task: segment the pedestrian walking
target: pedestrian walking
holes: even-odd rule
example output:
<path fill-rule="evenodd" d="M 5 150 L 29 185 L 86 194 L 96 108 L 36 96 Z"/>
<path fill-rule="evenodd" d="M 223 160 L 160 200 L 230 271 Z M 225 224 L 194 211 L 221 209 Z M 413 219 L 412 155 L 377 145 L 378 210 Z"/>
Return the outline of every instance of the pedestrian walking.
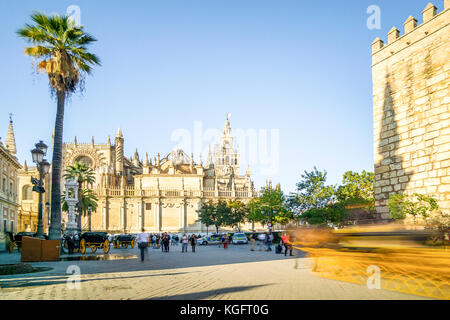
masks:
<path fill-rule="evenodd" d="M 170 236 L 166 233 L 165 233 L 163 238 L 164 252 L 169 252 L 170 238 Z"/>
<path fill-rule="evenodd" d="M 223 233 L 222 235 L 218 235 L 218 236 L 220 239 L 219 244 L 218 242 L 218 246 L 220 249 L 223 243 L 224 239 Z"/>
<path fill-rule="evenodd" d="M 191 246 L 192 248 L 192 252 L 195 252 L 196 242 L 196 238 L 195 234 L 193 234 L 190 239 Z"/>
<path fill-rule="evenodd" d="M 272 245 L 273 235 L 269 232 L 271 231 L 267 231 L 266 234 L 266 238 L 265 240 L 267 247 L 265 251 L 272 251 L 271 246 Z"/>
<path fill-rule="evenodd" d="M 251 242 L 251 247 L 250 251 L 254 251 L 255 245 L 257 238 L 257 236 L 255 230 L 253 230 L 250 238 Z"/>
<path fill-rule="evenodd" d="M 263 244 L 265 241 L 265 235 L 264 233 L 260 233 L 257 237 L 257 243 L 258 251 L 262 251 L 263 250 L 262 246 L 263 248 Z"/>
<path fill-rule="evenodd" d="M 177 246 L 180 239 L 179 238 L 178 234 L 176 235 L 175 236 L 175 242 L 174 240 L 175 246 Z"/>
<path fill-rule="evenodd" d="M 67 238 L 67 243 L 69 254 L 70 255 L 74 253 L 75 241 L 75 239 L 73 233 L 70 233 L 68 237 Z"/>
<path fill-rule="evenodd" d="M 183 234 L 182 239 L 181 237 L 182 249 L 182 253 L 187 252 L 188 240 L 188 238 L 186 234 Z"/>
<path fill-rule="evenodd" d="M 224 249 L 227 249 L 228 248 L 228 244 L 229 238 L 227 234 L 224 235 L 224 240 L 223 245 L 224 243 Z"/>
<path fill-rule="evenodd" d="M 153 234 L 152 239 L 152 247 L 154 250 L 157 246 L 157 238 L 155 234 Z"/>
<path fill-rule="evenodd" d="M 145 251 L 146 251 L 149 240 L 149 234 L 144 232 L 144 229 L 142 229 L 142 233 L 140 233 L 137 235 L 136 240 L 138 244 L 138 248 L 140 249 L 141 257 L 141 262 L 145 261 L 144 260 Z"/>

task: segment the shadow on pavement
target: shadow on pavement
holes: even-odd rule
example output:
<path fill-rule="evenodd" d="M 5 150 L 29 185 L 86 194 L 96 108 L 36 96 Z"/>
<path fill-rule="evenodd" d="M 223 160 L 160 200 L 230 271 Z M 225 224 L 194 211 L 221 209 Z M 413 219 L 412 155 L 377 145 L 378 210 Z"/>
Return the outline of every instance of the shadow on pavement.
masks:
<path fill-rule="evenodd" d="M 33 279 L 21 280 L 16 279 L 10 280 L 0 280 L 0 288 L 17 288 L 39 286 L 50 285 L 54 285 L 63 283 L 67 283 L 68 276 L 63 276 L 59 277 L 37 277 Z M 87 282 L 103 280 L 116 280 L 136 278 L 154 277 L 161 276 L 167 276 L 184 274 L 192 272 L 180 272 L 178 273 L 152 274 L 131 276 L 127 277 L 108 277 L 85 279 L 81 279 L 79 283 Z"/>
<path fill-rule="evenodd" d="M 255 288 L 263 287 L 268 285 L 253 285 L 255 286 L 237 287 L 225 288 L 206 291 L 193 293 L 188 293 L 176 295 L 168 296 L 164 296 L 147 299 L 148 300 L 190 300 L 211 299 L 215 297 L 215 296 L 229 293 L 233 293 L 243 291 L 249 290 Z"/>

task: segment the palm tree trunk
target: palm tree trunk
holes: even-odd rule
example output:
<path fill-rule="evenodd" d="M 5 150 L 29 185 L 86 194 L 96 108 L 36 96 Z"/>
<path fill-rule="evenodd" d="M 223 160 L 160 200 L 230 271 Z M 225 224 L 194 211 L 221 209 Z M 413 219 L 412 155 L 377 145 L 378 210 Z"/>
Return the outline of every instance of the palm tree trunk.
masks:
<path fill-rule="evenodd" d="M 65 92 L 61 91 L 57 91 L 57 109 L 54 132 L 52 164 L 51 200 L 51 224 L 49 232 L 49 240 L 60 240 L 61 236 L 61 177 L 62 155 L 63 122 L 64 114 Z"/>
<path fill-rule="evenodd" d="M 82 221 L 81 223 L 82 217 L 82 207 L 81 209 L 82 199 L 81 190 L 82 190 L 80 181 L 79 183 L 78 192 L 78 203 L 79 207 L 78 212 L 78 228 L 80 233 L 82 233 Z"/>

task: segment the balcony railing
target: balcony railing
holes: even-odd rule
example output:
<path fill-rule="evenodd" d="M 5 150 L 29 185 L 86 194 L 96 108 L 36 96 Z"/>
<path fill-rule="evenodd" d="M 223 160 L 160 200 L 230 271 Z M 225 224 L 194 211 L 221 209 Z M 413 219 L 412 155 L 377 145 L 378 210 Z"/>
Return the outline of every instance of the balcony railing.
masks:
<path fill-rule="evenodd" d="M 216 198 L 216 197 L 223 198 L 250 198 L 255 197 L 257 193 L 244 188 L 239 188 L 235 190 L 229 189 L 222 189 L 206 188 L 203 190 L 188 190 L 165 188 L 158 189 L 154 188 L 150 188 L 136 189 L 132 186 L 128 186 L 124 188 L 117 187 L 101 188 L 94 189 L 94 192 L 99 196 L 109 196 L 107 197 L 115 196 L 138 197 L 193 197 Z"/>

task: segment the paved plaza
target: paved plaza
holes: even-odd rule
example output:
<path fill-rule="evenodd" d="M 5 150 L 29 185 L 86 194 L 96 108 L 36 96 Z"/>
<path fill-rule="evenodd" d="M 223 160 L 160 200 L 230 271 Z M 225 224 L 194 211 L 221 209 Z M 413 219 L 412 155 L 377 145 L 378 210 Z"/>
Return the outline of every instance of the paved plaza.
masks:
<path fill-rule="evenodd" d="M 321 278 L 311 273 L 311 259 L 305 258 L 303 253 L 298 251 L 299 257 L 289 257 L 271 252 L 257 251 L 251 252 L 248 245 L 231 245 L 227 250 L 214 246 L 198 246 L 196 252 L 181 253 L 181 245 L 171 247 L 170 253 L 164 253 L 159 249 L 149 249 L 144 263 L 138 259 L 140 249 L 111 249 L 110 254 L 121 259 L 114 260 L 62 261 L 58 262 L 32 263 L 33 266 L 52 267 L 50 271 L 19 275 L 0 276 L 0 300 L 19 299 L 149 299 L 269 299 L 403 299 L 425 299 L 421 297 L 383 290 L 369 289 L 365 286 Z M 70 266 L 78 266 L 81 273 L 79 288 L 68 284 L 69 275 L 67 271 Z M 21 253 L 15 252 L 14 254 L 0 253 L 0 264 L 19 263 Z M 88 251 L 86 257 L 94 256 Z M 97 252 L 95 256 L 104 256 Z"/>

